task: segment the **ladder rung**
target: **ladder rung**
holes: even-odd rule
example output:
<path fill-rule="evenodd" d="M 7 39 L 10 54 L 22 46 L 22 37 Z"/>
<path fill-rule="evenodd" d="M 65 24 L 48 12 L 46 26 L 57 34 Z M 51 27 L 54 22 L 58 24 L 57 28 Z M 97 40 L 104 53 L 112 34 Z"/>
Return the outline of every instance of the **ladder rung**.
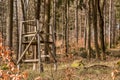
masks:
<path fill-rule="evenodd" d="M 53 44 L 53 42 L 48 41 L 50 42 L 44 41 L 39 41 L 42 43 L 46 43 Z M 35 41 L 30 44 L 32 45 L 36 45 L 38 43 Z M 29 41 L 25 41 L 27 42 L 22 42 L 22 44 L 29 44 Z"/>
<path fill-rule="evenodd" d="M 30 63 L 35 63 L 39 61 L 39 59 L 30 59 L 28 60 L 24 60 L 21 62 Z M 50 57 L 50 55 L 41 55 L 41 58 Z"/>
<path fill-rule="evenodd" d="M 34 41 L 30 44 L 32 45 L 36 45 L 37 43 L 38 42 Z M 22 42 L 22 44 L 29 44 L 31 42 L 27 41 L 26 42 Z"/>
<path fill-rule="evenodd" d="M 37 32 L 25 32 L 27 33 L 23 33 L 22 35 L 31 34 L 35 34 Z"/>
<path fill-rule="evenodd" d="M 51 56 L 49 55 L 41 55 L 42 58 L 49 57 Z"/>
<path fill-rule="evenodd" d="M 22 37 L 26 37 L 35 36 L 35 33 L 31 34 L 33 33 L 29 34 L 23 34 Z"/>
<path fill-rule="evenodd" d="M 28 32 L 23 34 L 22 33 L 23 37 L 35 36 L 33 35 L 37 32 Z M 52 36 L 52 34 L 46 33 L 39 33 L 44 35 L 48 35 Z"/>
<path fill-rule="evenodd" d="M 35 22 L 35 20 L 28 20 L 24 21 L 20 21 L 23 23 L 30 22 Z"/>
<path fill-rule="evenodd" d="M 29 27 L 33 27 L 37 25 L 34 23 L 24 23 L 25 25 L 29 25 Z"/>
<path fill-rule="evenodd" d="M 28 59 L 30 60 L 24 60 L 21 62 L 30 63 L 35 63 L 39 61 L 38 59 L 30 59 L 32 60 Z"/>

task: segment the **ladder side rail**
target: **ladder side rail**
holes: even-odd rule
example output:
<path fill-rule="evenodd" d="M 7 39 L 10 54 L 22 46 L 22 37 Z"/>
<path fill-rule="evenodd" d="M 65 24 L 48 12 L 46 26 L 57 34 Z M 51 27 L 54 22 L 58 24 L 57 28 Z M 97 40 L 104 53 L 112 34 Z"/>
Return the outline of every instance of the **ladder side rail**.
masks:
<path fill-rule="evenodd" d="M 23 26 L 22 22 L 20 22 L 19 33 L 19 46 L 18 59 L 19 59 L 21 55 L 22 49 L 22 27 L 23 29 L 22 25 Z M 18 69 L 20 69 L 20 64 L 17 65 Z"/>
<path fill-rule="evenodd" d="M 54 28 L 55 30 L 54 25 L 52 28 L 51 26 L 52 32 L 52 36 L 53 42 L 52 46 L 53 54 L 51 53 L 52 56 L 55 62 L 54 63 L 54 70 L 58 71 L 57 70 L 57 63 L 56 56 L 56 52 L 55 39 L 55 35 L 54 31 L 55 33 Z"/>
<path fill-rule="evenodd" d="M 37 45 L 38 49 L 37 49 L 39 61 L 38 64 L 39 62 L 39 71 L 42 72 L 43 72 L 43 66 L 42 62 L 40 48 L 41 50 L 40 43 L 40 31 L 39 20 L 36 20 L 37 28 L 37 33 L 38 31 L 37 36 Z"/>
<path fill-rule="evenodd" d="M 57 63 L 57 59 L 55 58 L 56 56 L 55 57 L 53 53 L 52 53 L 50 48 L 48 46 L 47 48 L 50 52 L 50 54 L 54 60 L 54 63 Z"/>
<path fill-rule="evenodd" d="M 22 50 L 22 31 L 23 25 L 21 21 L 20 26 L 19 31 L 20 29 L 19 34 L 19 49 L 18 58 L 19 60 Z"/>
<path fill-rule="evenodd" d="M 52 30 L 52 35 L 51 35 L 53 40 L 52 49 L 52 50 L 55 52 L 51 53 L 51 55 L 53 58 L 56 63 L 57 61 L 55 57 L 57 56 L 53 54 L 57 53 L 55 51 L 55 36 L 54 35 L 55 31 L 54 30 L 54 26 L 53 28 L 51 24 L 49 24 Z M 48 48 L 50 51 L 49 47 Z"/>

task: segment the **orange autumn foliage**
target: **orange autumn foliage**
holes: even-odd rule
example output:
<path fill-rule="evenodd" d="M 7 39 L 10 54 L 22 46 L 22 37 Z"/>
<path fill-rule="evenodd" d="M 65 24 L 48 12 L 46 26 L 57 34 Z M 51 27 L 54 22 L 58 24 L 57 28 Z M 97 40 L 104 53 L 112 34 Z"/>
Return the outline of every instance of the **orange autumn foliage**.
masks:
<path fill-rule="evenodd" d="M 1 59 L 0 67 L 0 80 L 26 80 L 28 75 L 27 76 L 27 72 L 20 73 L 20 72 L 17 67 L 15 63 L 13 62 L 11 54 L 14 54 L 14 52 L 10 50 L 7 46 L 3 46 L 2 42 L 3 42 L 2 36 L 0 34 L 0 61 Z"/>

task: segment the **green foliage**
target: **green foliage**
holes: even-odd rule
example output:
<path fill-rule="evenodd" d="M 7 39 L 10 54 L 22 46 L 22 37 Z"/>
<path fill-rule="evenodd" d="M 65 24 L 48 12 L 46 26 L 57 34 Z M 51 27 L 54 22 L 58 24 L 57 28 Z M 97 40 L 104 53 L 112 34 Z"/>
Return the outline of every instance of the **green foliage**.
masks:
<path fill-rule="evenodd" d="M 0 69 L 3 70 L 8 70 L 10 68 L 6 65 L 8 64 L 4 64 L 0 66 Z"/>
<path fill-rule="evenodd" d="M 79 67 L 83 68 L 84 66 L 84 62 L 83 64 L 82 60 L 75 60 L 71 65 L 71 67 L 75 68 L 79 68 Z"/>
<path fill-rule="evenodd" d="M 120 67 L 120 61 L 118 61 L 117 64 L 118 67 Z"/>

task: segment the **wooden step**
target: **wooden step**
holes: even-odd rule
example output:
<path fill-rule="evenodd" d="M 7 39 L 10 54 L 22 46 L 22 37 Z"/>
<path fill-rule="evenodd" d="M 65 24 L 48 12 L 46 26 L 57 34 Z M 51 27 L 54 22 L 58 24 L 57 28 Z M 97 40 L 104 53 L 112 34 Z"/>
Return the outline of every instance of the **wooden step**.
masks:
<path fill-rule="evenodd" d="M 53 42 L 48 41 L 50 42 L 45 41 L 41 41 L 39 42 L 44 43 L 53 44 Z M 34 41 L 30 44 L 32 45 L 36 45 L 37 43 L 38 42 Z M 22 44 L 29 44 L 31 42 L 27 41 L 26 42 L 22 42 Z"/>
<path fill-rule="evenodd" d="M 24 37 L 30 37 L 35 36 L 35 33 L 31 34 L 33 33 L 29 34 L 25 34 L 21 36 Z"/>
<path fill-rule="evenodd" d="M 27 63 L 36 63 L 40 60 L 38 59 L 29 59 L 27 60 L 22 60 L 22 62 Z M 41 55 L 41 58 L 50 57 L 50 55 Z"/>
<path fill-rule="evenodd" d="M 35 27 L 36 26 L 35 22 L 30 22 L 32 23 L 27 22 L 23 24 L 25 25 L 29 25 L 29 27 Z"/>
<path fill-rule="evenodd" d="M 27 32 L 25 33 L 21 34 L 24 35 L 35 34 L 37 32 Z"/>
<path fill-rule="evenodd" d="M 30 60 L 22 60 L 22 62 L 27 63 L 36 63 L 40 60 L 38 59 L 30 59 L 32 60 L 28 59 Z"/>
<path fill-rule="evenodd" d="M 23 33 L 22 36 L 24 37 L 35 36 L 33 35 L 37 32 L 26 32 L 28 33 Z M 45 33 L 41 31 L 40 34 L 43 35 L 48 35 L 52 36 L 54 34 L 46 33 Z"/>

